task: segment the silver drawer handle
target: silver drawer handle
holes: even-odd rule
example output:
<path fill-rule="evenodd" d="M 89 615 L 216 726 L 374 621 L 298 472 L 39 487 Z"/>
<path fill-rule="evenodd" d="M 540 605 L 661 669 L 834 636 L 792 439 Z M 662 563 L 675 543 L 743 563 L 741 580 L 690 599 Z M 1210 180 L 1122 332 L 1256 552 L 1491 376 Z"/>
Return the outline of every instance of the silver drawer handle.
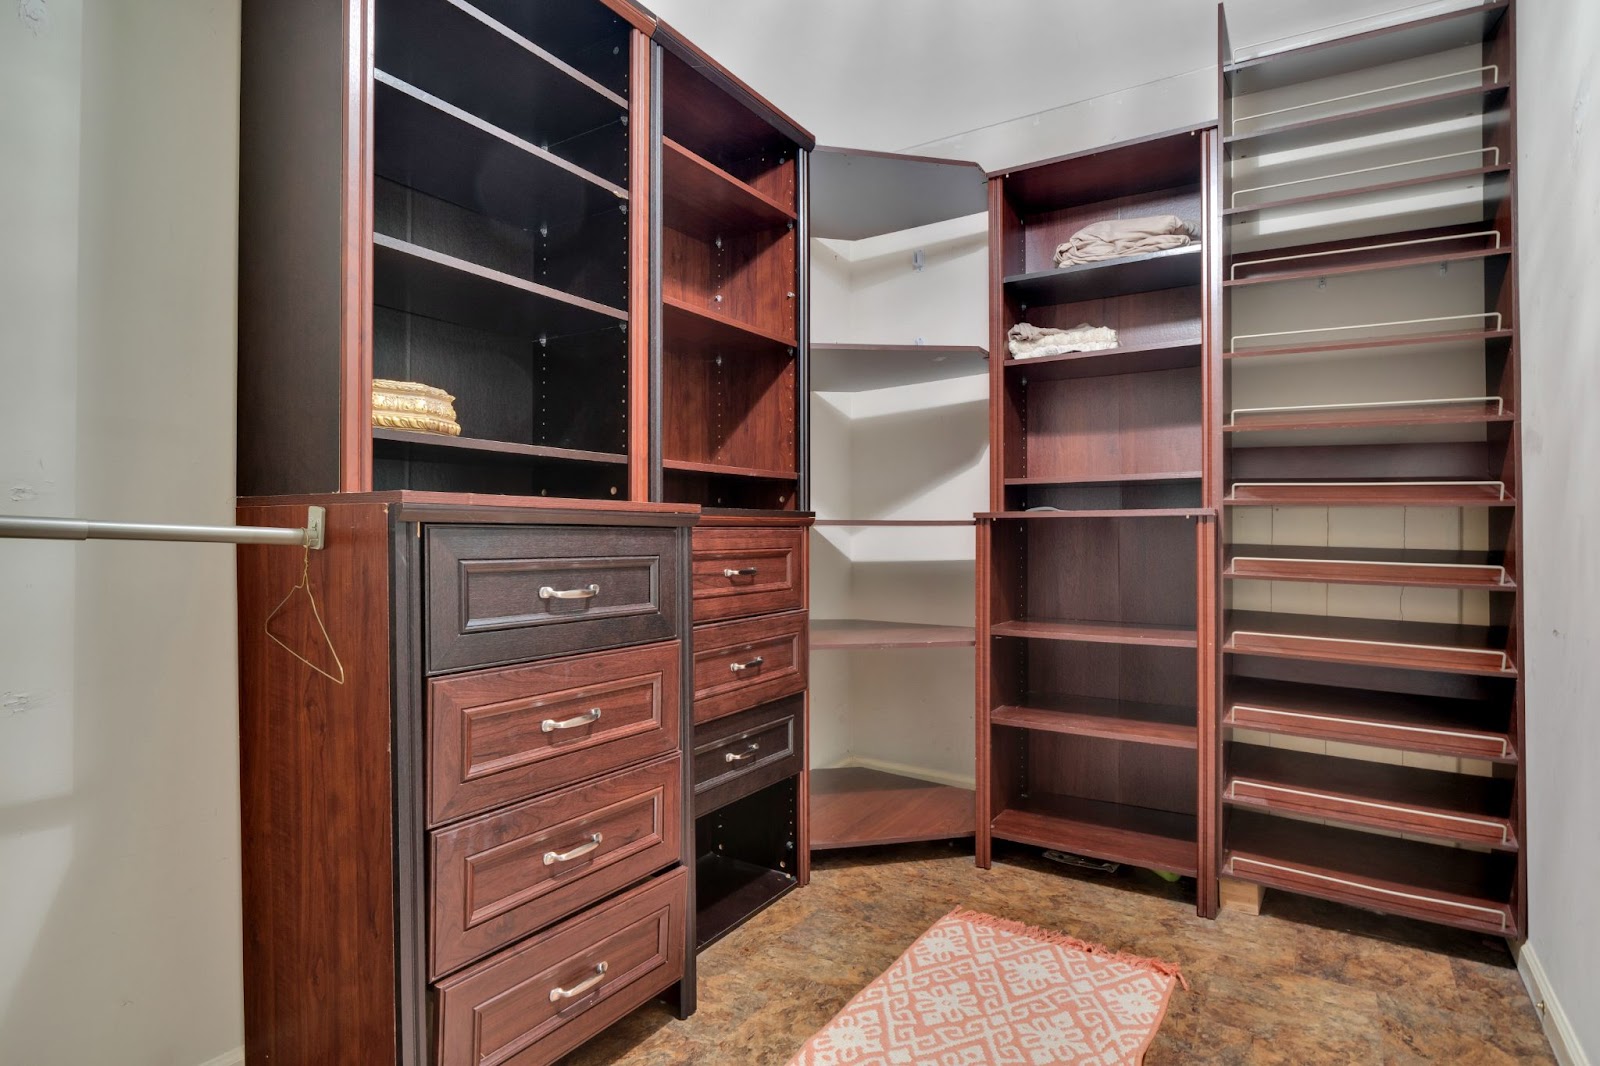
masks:
<path fill-rule="evenodd" d="M 727 578 L 732 578 L 742 576 L 755 576 L 758 572 L 758 568 L 753 566 L 734 569 L 735 568 L 725 568 L 722 575 Z"/>
<path fill-rule="evenodd" d="M 597 584 L 593 584 L 581 589 L 558 590 L 548 586 L 544 586 L 539 589 L 539 597 L 543 600 L 584 600 L 591 599 L 599 594 L 601 587 Z"/>
<path fill-rule="evenodd" d="M 600 707 L 594 707 L 583 714 L 560 721 L 548 719 L 541 722 L 541 731 L 545 733 L 576 728 L 599 721 L 603 715 Z"/>
<path fill-rule="evenodd" d="M 603 837 L 601 833 L 595 833 L 590 838 L 588 842 L 566 852 L 559 852 L 551 851 L 544 853 L 543 864 L 547 866 L 570 861 L 588 854 L 598 848 L 602 841 Z"/>
<path fill-rule="evenodd" d="M 759 751 L 759 744 L 752 743 L 744 753 L 734 753 L 730 752 L 725 754 L 725 763 L 734 763 L 741 762 L 750 758 Z"/>
<path fill-rule="evenodd" d="M 603 980 L 608 969 L 608 964 L 603 961 L 594 966 L 594 975 L 569 989 L 557 988 L 552 989 L 549 994 L 549 1001 L 553 1003 L 578 996 L 590 990 Z"/>
<path fill-rule="evenodd" d="M 764 657 L 759 656 L 744 663 L 731 663 L 729 666 L 730 672 L 737 674 L 743 671 L 758 667 L 764 664 Z"/>

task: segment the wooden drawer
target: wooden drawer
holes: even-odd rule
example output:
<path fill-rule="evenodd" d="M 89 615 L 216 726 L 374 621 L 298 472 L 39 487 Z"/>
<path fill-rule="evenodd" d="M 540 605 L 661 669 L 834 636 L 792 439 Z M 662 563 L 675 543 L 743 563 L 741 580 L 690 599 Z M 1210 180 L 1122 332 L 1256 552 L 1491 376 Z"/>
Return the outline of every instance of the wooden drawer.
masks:
<path fill-rule="evenodd" d="M 435 679 L 429 686 L 429 825 L 434 826 L 679 749 L 681 644 L 672 642 Z"/>
<path fill-rule="evenodd" d="M 694 719 L 698 724 L 803 691 L 807 683 L 807 613 L 802 611 L 741 621 L 694 627 Z"/>
<path fill-rule="evenodd" d="M 696 818 L 801 772 L 804 766 L 802 749 L 804 697 L 794 696 L 707 724 L 695 730 L 693 759 L 694 811 Z"/>
<path fill-rule="evenodd" d="M 431 834 L 432 927 L 429 973 L 436 977 L 537 930 L 682 859 L 681 760 L 678 755 L 604 777 Z"/>
<path fill-rule="evenodd" d="M 431 672 L 506 663 L 674 638 L 678 634 L 679 571 L 677 531 L 668 529 L 549 527 L 431 526 L 427 536 L 428 663 Z"/>
<path fill-rule="evenodd" d="M 795 610 L 805 608 L 804 530 L 792 528 L 753 529 L 704 527 L 693 530 L 693 618 L 698 623 Z"/>
<path fill-rule="evenodd" d="M 439 1066 L 547 1066 L 666 989 L 683 976 L 686 944 L 687 873 L 679 869 L 489 959 L 435 986 Z"/>

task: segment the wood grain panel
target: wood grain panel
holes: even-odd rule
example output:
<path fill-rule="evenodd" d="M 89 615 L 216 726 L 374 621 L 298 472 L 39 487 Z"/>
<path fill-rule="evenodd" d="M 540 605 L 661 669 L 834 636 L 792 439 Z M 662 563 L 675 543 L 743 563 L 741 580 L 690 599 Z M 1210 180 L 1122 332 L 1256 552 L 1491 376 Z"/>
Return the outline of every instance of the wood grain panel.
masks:
<path fill-rule="evenodd" d="M 806 689 L 808 674 L 807 617 L 804 610 L 748 620 L 696 626 L 694 632 L 694 719 L 699 724 Z"/>
<path fill-rule="evenodd" d="M 692 591 L 696 623 L 800 609 L 805 606 L 805 575 L 801 560 L 806 531 L 795 528 L 721 528 L 700 526 L 694 530 Z"/>
<path fill-rule="evenodd" d="M 1029 385 L 1026 469 L 1021 476 L 1067 480 L 1198 471 L 1202 464 L 1201 403 L 1201 371 L 1196 367 L 1129 375 L 1122 375 L 1067 381 L 1044 381 Z"/>
<path fill-rule="evenodd" d="M 394 811 L 389 660 L 389 520 L 386 506 L 328 500 L 327 547 L 313 553 L 287 547 L 240 546 L 237 557 L 240 633 L 240 744 L 245 1030 L 249 1061 L 365 1066 L 397 1055 Z M 268 635 L 267 619 L 301 579 L 303 566 L 331 646 L 344 666 L 343 685 L 301 663 Z M 270 634 L 326 671 L 339 673 L 308 600 L 297 592 L 271 624 Z M 305 506 L 246 506 L 238 509 L 239 524 L 292 527 L 305 524 Z"/>

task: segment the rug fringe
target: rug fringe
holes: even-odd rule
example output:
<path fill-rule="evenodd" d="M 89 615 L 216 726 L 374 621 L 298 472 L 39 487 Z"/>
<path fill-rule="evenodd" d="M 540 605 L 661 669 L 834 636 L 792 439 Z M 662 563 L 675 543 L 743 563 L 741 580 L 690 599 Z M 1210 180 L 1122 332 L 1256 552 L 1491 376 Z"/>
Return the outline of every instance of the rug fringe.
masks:
<path fill-rule="evenodd" d="M 1090 943 L 1060 932 L 958 906 L 946 916 L 975 922 L 1000 931 L 1024 935 L 1050 943 L 1080 951 L 1090 955 L 1143 969 L 1172 978 L 1187 992 L 1190 986 L 1178 966 L 1153 957 L 1139 956 L 1113 950 L 1103 945 Z"/>

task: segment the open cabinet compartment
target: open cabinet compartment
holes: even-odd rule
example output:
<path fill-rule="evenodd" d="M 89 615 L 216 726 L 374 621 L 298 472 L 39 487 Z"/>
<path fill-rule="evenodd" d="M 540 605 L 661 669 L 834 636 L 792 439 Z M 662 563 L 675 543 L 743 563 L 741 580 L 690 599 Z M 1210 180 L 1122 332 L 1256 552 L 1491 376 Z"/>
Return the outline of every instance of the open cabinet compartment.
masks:
<path fill-rule="evenodd" d="M 573 4 L 572 19 L 551 19 L 509 4 L 474 5 L 463 0 L 384 0 L 377 8 L 374 27 L 371 376 L 421 382 L 452 394 L 460 436 L 372 428 L 372 488 L 603 499 L 629 498 L 629 454 L 640 446 L 629 435 L 629 66 L 632 26 L 600 3 Z"/>
<path fill-rule="evenodd" d="M 662 115 L 661 273 L 662 493 L 666 500 L 726 508 L 794 510 L 799 506 L 801 296 L 799 214 L 804 148 L 713 82 L 674 50 L 658 49 Z"/>
<path fill-rule="evenodd" d="M 797 886 L 799 777 L 786 778 L 753 794 L 700 816 L 695 822 L 696 874 L 696 948 L 701 951 Z"/>

